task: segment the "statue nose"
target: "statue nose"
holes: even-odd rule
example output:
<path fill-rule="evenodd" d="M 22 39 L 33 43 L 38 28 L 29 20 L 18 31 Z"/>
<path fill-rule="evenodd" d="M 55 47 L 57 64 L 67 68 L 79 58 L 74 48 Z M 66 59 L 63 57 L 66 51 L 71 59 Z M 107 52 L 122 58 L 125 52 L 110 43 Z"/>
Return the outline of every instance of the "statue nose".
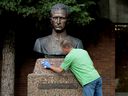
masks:
<path fill-rule="evenodd" d="M 60 24 L 60 18 L 57 18 L 57 24 Z"/>

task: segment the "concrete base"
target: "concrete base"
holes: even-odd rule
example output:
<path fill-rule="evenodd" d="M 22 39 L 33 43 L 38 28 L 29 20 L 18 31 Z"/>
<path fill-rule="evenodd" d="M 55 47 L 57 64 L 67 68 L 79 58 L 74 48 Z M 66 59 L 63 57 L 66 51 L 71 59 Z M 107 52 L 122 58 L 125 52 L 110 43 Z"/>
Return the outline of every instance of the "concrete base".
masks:
<path fill-rule="evenodd" d="M 28 96 L 82 96 L 82 89 L 80 85 L 74 76 L 70 71 L 64 72 L 59 74 L 51 71 L 52 70 L 47 70 L 41 66 L 40 62 L 41 60 L 45 60 L 47 58 L 40 58 L 42 59 L 37 59 L 35 66 L 34 71 L 33 73 L 28 75 Z M 49 62 L 54 65 L 57 66 L 59 66 L 63 60 L 63 58 L 48 58 Z"/>

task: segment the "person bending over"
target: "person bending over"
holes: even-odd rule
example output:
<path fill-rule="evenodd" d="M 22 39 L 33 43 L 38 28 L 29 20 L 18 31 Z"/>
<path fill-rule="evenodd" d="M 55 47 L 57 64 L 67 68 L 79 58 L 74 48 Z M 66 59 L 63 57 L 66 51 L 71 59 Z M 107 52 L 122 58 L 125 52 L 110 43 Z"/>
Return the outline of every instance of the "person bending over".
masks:
<path fill-rule="evenodd" d="M 75 76 L 80 83 L 83 89 L 83 96 L 102 96 L 102 79 L 100 75 L 96 69 L 95 68 L 92 60 L 87 51 L 83 49 L 73 48 L 73 47 L 72 43 L 68 40 L 63 40 L 60 44 L 62 50 L 65 55 L 66 53 L 66 55 L 63 62 L 62 63 L 59 67 L 54 67 L 56 66 L 52 65 L 47 61 L 42 61 L 42 63 L 41 63 L 43 67 L 47 69 L 47 68 L 55 72 L 62 73 L 60 72 L 65 71 L 69 69 L 71 70 L 71 71 Z"/>

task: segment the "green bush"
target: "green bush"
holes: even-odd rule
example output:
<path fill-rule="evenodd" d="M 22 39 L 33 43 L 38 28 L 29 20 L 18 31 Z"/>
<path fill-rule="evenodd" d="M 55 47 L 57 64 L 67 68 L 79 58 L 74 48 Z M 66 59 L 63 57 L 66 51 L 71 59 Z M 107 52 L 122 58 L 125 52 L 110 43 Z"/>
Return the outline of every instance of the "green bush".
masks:
<path fill-rule="evenodd" d="M 72 13 L 71 17 L 72 17 L 71 21 L 74 22 L 79 23 L 77 24 L 85 25 L 89 23 L 91 21 L 95 19 L 91 17 L 90 16 L 90 15 L 88 11 L 87 11 L 89 7 L 90 6 L 94 4 L 95 4 L 95 2 L 91 0 L 80 0 L 78 1 L 82 1 L 84 2 L 80 3 L 75 0 L 1 0 L 0 3 L 0 9 L 3 10 L 15 12 L 18 14 L 16 15 L 21 15 L 25 17 L 30 16 L 35 17 L 33 18 L 38 18 L 39 21 L 43 19 L 45 19 L 49 17 L 49 12 L 51 8 L 51 6 L 52 6 L 57 3 L 63 3 L 69 6 L 71 10 L 71 15 Z"/>

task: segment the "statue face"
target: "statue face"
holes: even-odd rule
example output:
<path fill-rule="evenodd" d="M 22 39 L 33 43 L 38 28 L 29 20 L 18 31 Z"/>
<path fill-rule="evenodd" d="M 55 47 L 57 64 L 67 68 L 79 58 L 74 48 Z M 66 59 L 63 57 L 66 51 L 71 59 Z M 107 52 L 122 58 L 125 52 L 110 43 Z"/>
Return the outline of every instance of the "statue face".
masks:
<path fill-rule="evenodd" d="M 56 32 L 63 32 L 61 31 L 65 30 L 67 19 L 67 15 L 65 11 L 60 9 L 61 10 L 56 10 L 55 12 L 50 15 L 52 15 L 51 19 L 51 23 L 53 27 Z"/>

